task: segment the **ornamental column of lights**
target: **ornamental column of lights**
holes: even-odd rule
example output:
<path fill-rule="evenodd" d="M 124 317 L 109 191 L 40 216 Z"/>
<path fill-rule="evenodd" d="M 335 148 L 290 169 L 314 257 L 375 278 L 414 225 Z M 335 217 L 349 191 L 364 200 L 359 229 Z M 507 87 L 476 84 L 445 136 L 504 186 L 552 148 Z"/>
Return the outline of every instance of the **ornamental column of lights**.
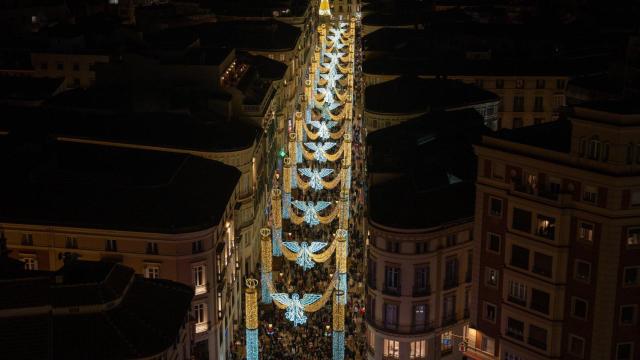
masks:
<path fill-rule="evenodd" d="M 292 163 L 290 157 L 285 157 L 283 167 L 283 183 L 282 206 L 282 219 L 290 219 L 289 209 L 291 201 L 291 193 Z M 292 175 L 295 176 L 295 174 Z"/>
<path fill-rule="evenodd" d="M 282 242 L 282 191 L 279 189 L 272 189 L 271 201 L 272 219 L 272 237 L 273 241 L 272 246 L 272 256 L 282 256 L 282 252 L 280 246 Z"/>
<path fill-rule="evenodd" d="M 268 228 L 263 228 L 260 230 L 261 238 L 261 301 L 264 304 L 269 304 L 272 302 L 269 288 L 269 285 L 272 281 L 272 247 L 271 230 Z"/>
<path fill-rule="evenodd" d="M 332 356 L 333 360 L 344 360 L 345 336 L 345 331 L 344 327 L 345 319 L 345 308 L 344 301 L 345 295 L 343 290 L 335 290 L 334 292 L 332 304 L 333 325 L 332 342 Z"/>
<path fill-rule="evenodd" d="M 347 261 L 347 256 L 348 252 L 347 245 L 348 231 L 343 228 L 339 228 L 336 233 L 336 239 L 337 243 L 336 248 L 336 266 L 339 278 L 338 277 L 337 289 L 344 291 L 344 295 L 342 298 L 342 305 L 346 304 L 347 296 L 347 268 L 348 270 Z"/>
<path fill-rule="evenodd" d="M 245 320 L 246 342 L 246 360 L 259 360 L 258 329 L 258 316 L 257 293 L 256 287 L 259 282 L 255 279 L 249 278 L 246 280 L 245 301 Z"/>
<path fill-rule="evenodd" d="M 302 162 L 302 154 L 297 151 L 297 144 L 295 131 L 289 134 L 289 142 L 288 147 L 289 153 L 289 157 L 291 160 L 291 189 L 297 188 L 297 180 L 296 176 L 297 172 L 297 163 Z"/>
<path fill-rule="evenodd" d="M 299 143 L 301 144 L 302 142 L 306 140 L 306 133 L 304 132 L 304 128 L 303 117 L 301 112 L 296 112 L 295 115 L 295 127 L 297 135 L 297 139 L 299 139 Z"/>

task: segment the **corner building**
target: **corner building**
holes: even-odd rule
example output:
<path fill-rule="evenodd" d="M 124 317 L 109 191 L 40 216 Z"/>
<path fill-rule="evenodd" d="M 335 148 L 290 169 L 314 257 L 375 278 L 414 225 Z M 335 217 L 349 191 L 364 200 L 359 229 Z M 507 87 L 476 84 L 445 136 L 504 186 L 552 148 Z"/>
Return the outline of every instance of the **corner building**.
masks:
<path fill-rule="evenodd" d="M 640 301 L 640 160 L 640 108 L 635 104 L 619 102 L 588 103 L 574 108 L 568 119 L 528 128 L 505 130 L 483 140 L 482 145 L 476 147 L 479 163 L 476 206 L 475 255 L 473 310 L 471 323 L 476 329 L 468 334 L 471 346 L 467 354 L 474 359 L 496 358 L 512 360 L 555 359 L 638 359 L 640 348 L 638 321 L 638 305 Z"/>

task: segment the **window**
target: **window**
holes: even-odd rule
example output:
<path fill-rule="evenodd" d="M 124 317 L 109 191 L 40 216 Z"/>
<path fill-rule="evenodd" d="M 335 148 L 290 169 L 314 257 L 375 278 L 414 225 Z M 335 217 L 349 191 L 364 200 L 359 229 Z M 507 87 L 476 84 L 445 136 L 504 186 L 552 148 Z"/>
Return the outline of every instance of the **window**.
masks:
<path fill-rule="evenodd" d="M 497 234 L 493 233 L 488 233 L 487 236 L 487 250 L 498 253 L 500 252 L 501 242 L 501 236 Z"/>
<path fill-rule="evenodd" d="M 499 278 L 498 270 L 493 269 L 486 267 L 485 270 L 485 277 L 486 275 L 485 283 L 489 286 L 493 287 L 497 287 Z"/>
<path fill-rule="evenodd" d="M 497 309 L 496 305 L 489 303 L 484 302 L 483 319 L 495 323 L 497 316 Z"/>
<path fill-rule="evenodd" d="M 557 79 L 556 82 L 556 88 L 559 89 L 564 90 L 566 85 L 566 81 L 563 79 Z"/>
<path fill-rule="evenodd" d="M 627 245 L 629 246 L 633 246 L 640 245 L 640 227 L 636 227 L 632 228 L 627 229 Z"/>
<path fill-rule="evenodd" d="M 518 80 L 516 80 L 516 88 L 519 89 L 523 89 L 525 84 L 524 80 L 520 79 Z"/>
<path fill-rule="evenodd" d="M 633 343 L 618 343 L 616 346 L 616 360 L 631 360 L 633 357 Z"/>
<path fill-rule="evenodd" d="M 208 322 L 207 305 L 204 303 L 199 303 L 194 305 L 195 332 L 200 333 L 204 332 L 208 330 Z"/>
<path fill-rule="evenodd" d="M 516 112 L 523 112 L 524 110 L 524 97 L 522 96 L 514 96 L 513 107 L 513 111 Z"/>
<path fill-rule="evenodd" d="M 496 216 L 501 217 L 502 215 L 503 207 L 503 203 L 502 199 L 495 198 L 491 197 L 493 198 L 490 198 L 490 207 L 489 212 L 491 216 Z"/>
<path fill-rule="evenodd" d="M 624 285 L 627 286 L 635 286 L 640 285 L 640 267 L 626 267 L 624 270 Z"/>
<path fill-rule="evenodd" d="M 539 79 L 537 80 L 536 81 L 536 89 L 544 89 L 546 85 L 546 81 L 543 79 Z"/>
<path fill-rule="evenodd" d="M 584 201 L 595 204 L 597 201 L 598 190 L 596 187 L 590 186 L 585 186 L 583 193 L 583 201 Z"/>
<path fill-rule="evenodd" d="M 428 250 L 428 243 L 423 241 L 424 242 L 418 242 L 414 245 L 416 245 L 416 254 L 422 254 L 427 252 Z"/>
<path fill-rule="evenodd" d="M 575 262 L 574 279 L 581 281 L 588 282 L 586 283 L 590 282 L 590 280 L 591 264 L 588 262 L 580 260 L 576 260 Z"/>
<path fill-rule="evenodd" d="M 32 234 L 27 233 L 22 235 L 21 243 L 22 245 L 31 246 L 33 245 L 33 238 Z"/>
<path fill-rule="evenodd" d="M 117 241 L 113 239 L 107 239 L 105 245 L 105 250 L 108 251 L 117 251 Z"/>
<path fill-rule="evenodd" d="M 540 349 L 545 350 L 547 349 L 547 330 L 543 328 L 533 325 L 529 325 L 529 334 L 528 343 L 533 346 Z"/>
<path fill-rule="evenodd" d="M 549 314 L 550 295 L 546 292 L 533 288 L 532 287 L 531 295 L 531 299 L 530 308 L 541 313 Z"/>
<path fill-rule="evenodd" d="M 393 292 L 399 292 L 399 288 L 400 286 L 399 282 L 400 274 L 400 268 L 395 266 L 385 266 L 385 290 L 390 290 Z"/>
<path fill-rule="evenodd" d="M 636 206 L 640 205 L 640 190 L 635 190 L 631 192 L 630 201 L 631 206 Z"/>
<path fill-rule="evenodd" d="M 586 300 L 579 298 L 575 297 L 571 297 L 571 313 L 572 317 L 580 319 L 585 320 L 587 319 L 588 309 L 588 303 Z"/>
<path fill-rule="evenodd" d="M 384 339 L 383 344 L 383 356 L 387 359 L 399 359 L 399 342 L 397 341 L 392 340 L 388 339 Z"/>
<path fill-rule="evenodd" d="M 525 270 L 529 270 L 529 250 L 525 248 L 521 247 L 517 245 L 512 245 L 511 258 L 511 265 Z"/>
<path fill-rule="evenodd" d="M 399 253 L 400 251 L 400 242 L 397 241 L 387 240 L 386 245 L 386 250 L 389 252 L 395 253 Z"/>
<path fill-rule="evenodd" d="M 146 267 L 145 265 L 144 277 L 146 278 L 155 279 L 159 278 L 159 272 L 160 270 L 158 265 L 147 265 Z"/>
<path fill-rule="evenodd" d="M 192 243 L 192 253 L 198 253 L 203 251 L 204 249 L 202 240 L 198 240 L 193 242 Z"/>
<path fill-rule="evenodd" d="M 512 128 L 515 129 L 523 127 L 523 119 L 520 117 L 514 117 L 513 120 Z"/>
<path fill-rule="evenodd" d="M 147 243 L 146 252 L 148 254 L 158 254 L 158 244 L 154 242 L 149 242 Z"/>
<path fill-rule="evenodd" d="M 627 145 L 626 160 L 626 164 L 630 165 L 631 164 L 633 163 L 634 151 L 634 145 L 635 144 L 631 143 Z"/>
<path fill-rule="evenodd" d="M 452 352 L 453 350 L 453 332 L 450 330 L 442 333 L 440 337 L 441 337 L 441 351 L 442 355 L 448 354 Z"/>
<path fill-rule="evenodd" d="M 399 305 L 395 304 L 384 303 L 384 307 L 385 323 L 385 328 L 390 329 L 396 329 L 398 324 L 398 312 Z"/>
<path fill-rule="evenodd" d="M 537 235 L 544 237 L 553 241 L 555 237 L 555 218 L 541 215 L 537 215 Z"/>
<path fill-rule="evenodd" d="M 459 267 L 457 258 L 448 258 L 445 263 L 445 271 L 444 288 L 447 289 L 458 286 L 459 277 L 458 272 Z"/>
<path fill-rule="evenodd" d="M 443 321 L 444 325 L 455 322 L 456 318 L 456 311 L 455 313 L 456 305 L 456 295 L 448 295 L 443 298 Z"/>
<path fill-rule="evenodd" d="M 584 355 L 584 350 L 585 342 L 584 338 L 580 337 L 577 336 L 573 334 L 569 334 L 569 338 L 568 351 L 571 355 L 582 358 Z"/>
<path fill-rule="evenodd" d="M 414 306 L 414 313 L 413 322 L 415 330 L 418 331 L 424 330 L 426 326 L 428 314 L 428 304 L 418 304 Z"/>
<path fill-rule="evenodd" d="M 369 287 L 376 289 L 377 287 L 376 283 L 377 281 L 377 265 L 376 260 L 370 257 L 369 258 L 367 263 L 368 279 Z"/>
<path fill-rule="evenodd" d="M 636 319 L 636 305 L 624 305 L 620 306 L 620 314 L 619 321 L 620 325 L 626 326 L 629 325 L 635 325 Z"/>
<path fill-rule="evenodd" d="M 25 257 L 20 260 L 24 263 L 24 269 L 27 270 L 38 270 L 38 262 L 36 258 L 34 257 Z"/>
<path fill-rule="evenodd" d="M 504 179 L 504 165 L 499 163 L 492 162 L 492 174 L 493 178 L 498 179 Z M 501 210 L 501 205 L 500 208 Z"/>
<path fill-rule="evenodd" d="M 199 264 L 192 267 L 193 280 L 193 284 L 195 289 L 195 294 L 197 295 L 205 293 L 207 291 L 206 286 L 206 274 L 205 270 L 206 268 L 204 264 Z"/>
<path fill-rule="evenodd" d="M 587 154 L 590 159 L 597 160 L 600 158 L 601 147 L 601 143 L 598 139 L 597 137 L 593 137 L 588 143 Z"/>
<path fill-rule="evenodd" d="M 552 194 L 558 195 L 561 191 L 561 180 L 556 178 L 549 178 L 548 185 L 548 191 Z"/>
<path fill-rule="evenodd" d="M 543 97 L 540 96 L 536 96 L 534 99 L 534 107 L 533 111 L 536 112 L 542 112 L 544 111 L 543 104 Z"/>
<path fill-rule="evenodd" d="M 455 246 L 457 241 L 457 234 L 450 234 L 446 236 L 446 246 L 448 247 Z"/>
<path fill-rule="evenodd" d="M 594 236 L 594 232 L 595 224 L 581 221 L 578 224 L 578 238 L 580 241 L 593 242 Z"/>
<path fill-rule="evenodd" d="M 543 123 L 544 119 L 545 118 L 535 117 L 534 119 L 534 123 L 535 125 L 539 125 Z"/>
<path fill-rule="evenodd" d="M 77 238 L 73 237 L 66 237 L 65 240 L 65 246 L 66 248 L 77 249 L 78 247 Z"/>
<path fill-rule="evenodd" d="M 414 289 L 414 293 L 416 296 L 425 295 L 429 292 L 429 275 L 430 271 L 429 266 L 420 266 L 415 268 Z"/>
<path fill-rule="evenodd" d="M 517 282 L 518 281 L 509 280 L 509 288 L 508 299 L 510 302 L 518 304 L 522 306 L 526 306 L 527 296 L 527 288 L 525 284 Z"/>
<path fill-rule="evenodd" d="M 524 338 L 524 323 L 521 321 L 508 317 L 507 320 L 507 326 L 506 335 L 510 337 L 514 338 L 518 340 L 523 340 Z"/>
<path fill-rule="evenodd" d="M 368 329 L 366 330 L 367 338 L 367 343 L 369 347 L 372 351 L 375 349 L 375 333 L 373 332 Z"/>
<path fill-rule="evenodd" d="M 518 208 L 514 208 L 513 212 L 513 216 L 512 227 L 517 230 L 529 233 L 531 230 L 531 212 Z"/>
<path fill-rule="evenodd" d="M 496 82 L 496 88 L 499 89 L 503 89 L 504 87 L 504 80 L 502 79 L 497 79 Z"/>
<path fill-rule="evenodd" d="M 426 359 L 426 353 L 427 355 L 426 346 L 426 340 L 420 340 L 418 341 L 412 341 L 410 344 L 410 351 L 409 358 L 412 359 Z"/>
<path fill-rule="evenodd" d="M 534 262 L 532 271 L 537 274 L 548 277 L 552 277 L 552 269 L 553 257 L 540 253 L 536 252 L 534 254 Z"/>

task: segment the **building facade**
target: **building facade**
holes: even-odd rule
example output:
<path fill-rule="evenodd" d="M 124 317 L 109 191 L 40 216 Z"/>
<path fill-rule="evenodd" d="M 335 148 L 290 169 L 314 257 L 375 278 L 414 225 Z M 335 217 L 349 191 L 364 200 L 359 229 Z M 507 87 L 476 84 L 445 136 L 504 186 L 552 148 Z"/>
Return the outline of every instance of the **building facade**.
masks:
<path fill-rule="evenodd" d="M 475 358 L 524 359 L 638 359 L 638 309 L 640 298 L 640 272 L 638 232 L 640 221 L 640 184 L 637 140 L 640 136 L 640 113 L 635 105 L 617 102 L 583 104 L 575 107 L 569 119 L 524 129 L 509 130 L 496 137 L 486 137 L 476 149 L 479 163 L 476 208 L 474 285 L 472 323 L 476 329 L 469 340 L 469 355 Z"/>

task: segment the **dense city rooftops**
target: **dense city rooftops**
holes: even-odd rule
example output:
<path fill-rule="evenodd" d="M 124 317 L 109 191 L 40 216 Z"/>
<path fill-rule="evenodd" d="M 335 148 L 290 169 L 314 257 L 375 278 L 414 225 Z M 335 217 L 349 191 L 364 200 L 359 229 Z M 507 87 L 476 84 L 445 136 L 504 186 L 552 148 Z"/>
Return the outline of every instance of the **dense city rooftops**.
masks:
<path fill-rule="evenodd" d="M 36 132 L 42 134 L 80 139 L 141 145 L 186 150 L 213 152 L 224 152 L 244 150 L 251 147 L 260 135 L 260 129 L 253 125 L 239 121 L 226 121 L 211 113 L 205 113 L 193 115 L 182 113 L 161 113 L 89 114 L 81 112 L 32 109 L 6 108 L 1 110 L 5 115 L 0 120 L 0 129 L 11 132 L 28 134 Z"/>
<path fill-rule="evenodd" d="M 472 216 L 474 192 L 473 184 L 477 166 L 472 144 L 479 142 L 482 135 L 490 131 L 484 126 L 482 117 L 473 109 L 430 113 L 394 126 L 372 132 L 367 136 L 368 152 L 368 171 L 373 180 L 370 192 L 370 216 L 373 221 L 384 226 L 412 229 L 424 229 L 447 223 L 455 222 Z M 443 209 L 441 205 L 446 199 L 452 199 L 445 202 L 453 205 Z M 376 181 L 378 173 L 382 180 Z"/>
<path fill-rule="evenodd" d="M 218 225 L 230 201 L 240 177 L 240 172 L 235 168 L 218 162 L 184 154 L 62 142 L 34 143 L 22 141 L 21 137 L 38 136 L 17 133 L 0 137 L 3 174 L 0 180 L 3 205 L 0 209 L 0 222 L 19 223 L 86 228 L 165 233 L 180 233 L 204 230 Z"/>
<path fill-rule="evenodd" d="M 276 20 L 264 20 L 230 21 L 203 24 L 197 27 L 200 34 L 200 44 L 204 47 L 232 47 L 238 50 L 267 51 L 287 51 L 295 49 L 298 40 L 301 35 L 301 30 L 295 26 Z"/>
<path fill-rule="evenodd" d="M 571 121 L 564 120 L 555 121 L 536 125 L 513 129 L 503 129 L 494 134 L 490 135 L 504 140 L 554 151 L 568 153 L 571 148 Z"/>
<path fill-rule="evenodd" d="M 0 343 L 3 355 L 11 358 L 38 359 L 116 359 L 146 358 L 160 353 L 175 344 L 188 316 L 193 290 L 185 285 L 165 280 L 153 280 L 136 277 L 132 269 L 118 264 L 75 260 L 66 262 L 64 267 L 54 272 L 37 271 L 27 277 L 19 276 L 13 279 L 4 279 L 0 284 L 3 299 L 0 305 L 2 312 L 0 319 Z M 12 259 L 0 259 L 1 263 Z"/>
<path fill-rule="evenodd" d="M 208 1 L 202 2 L 208 7 L 217 15 L 243 17 L 270 17 L 274 16 L 283 17 L 296 17 L 303 16 L 309 4 L 310 0 L 291 0 L 285 1 L 277 0 L 228 0 L 224 1 L 218 0 L 213 1 Z"/>
<path fill-rule="evenodd" d="M 365 90 L 365 111 L 381 113 L 398 113 L 402 114 L 426 112 L 430 110 L 446 109 L 490 102 L 496 102 L 500 99 L 493 93 L 475 86 L 458 81 L 443 79 L 424 79 L 413 76 L 402 76 L 395 79 L 375 85 L 368 86 Z"/>

